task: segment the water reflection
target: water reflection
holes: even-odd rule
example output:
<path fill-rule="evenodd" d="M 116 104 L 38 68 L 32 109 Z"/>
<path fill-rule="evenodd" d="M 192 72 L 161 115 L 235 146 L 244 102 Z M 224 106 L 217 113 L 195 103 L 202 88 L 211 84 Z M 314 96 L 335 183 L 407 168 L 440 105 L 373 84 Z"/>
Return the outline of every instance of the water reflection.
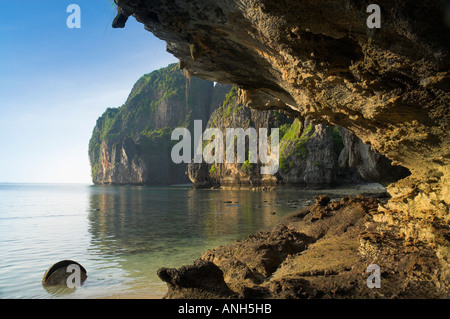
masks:
<path fill-rule="evenodd" d="M 305 191 L 293 190 L 267 191 L 229 190 L 197 190 L 179 187 L 106 187 L 96 186 L 91 188 L 89 202 L 88 229 L 91 237 L 89 250 L 100 262 L 99 266 L 102 270 L 102 277 L 106 271 L 112 283 L 122 286 L 164 291 L 166 287 L 156 275 L 158 267 L 178 267 L 190 263 L 199 257 L 205 250 L 229 243 L 265 228 L 275 225 L 282 216 L 310 203 L 314 195 L 327 193 L 323 191 Z"/>
<path fill-rule="evenodd" d="M 106 187 L 96 186 L 91 188 L 89 214 L 90 250 L 92 254 L 101 255 L 105 268 L 119 267 L 126 273 L 121 275 L 135 284 L 149 285 L 147 283 L 161 284 L 155 273 L 160 266 L 177 267 L 190 263 L 201 255 L 204 251 L 246 236 L 258 230 L 274 225 L 280 217 L 296 208 L 286 202 L 286 193 L 274 192 L 261 192 L 222 190 L 196 190 L 188 188 L 124 187 Z M 298 193 L 292 195 L 298 198 Z"/>
<path fill-rule="evenodd" d="M 285 206 L 276 203 L 278 193 L 272 192 L 265 192 L 198 190 L 179 188 L 121 187 L 107 188 L 97 187 L 91 192 L 89 221 L 92 240 L 96 247 L 106 254 L 120 255 L 124 253 L 135 253 L 143 251 L 160 251 L 169 247 L 190 245 L 207 240 L 219 240 L 222 236 L 226 239 L 239 237 L 255 230 L 273 225 L 287 210 Z"/>
<path fill-rule="evenodd" d="M 53 297 L 58 298 L 64 297 L 66 298 L 71 297 L 69 296 L 75 292 L 76 292 L 76 288 L 68 288 L 67 286 L 63 285 L 59 285 L 55 286 L 43 286 L 43 287 L 47 293 Z"/>

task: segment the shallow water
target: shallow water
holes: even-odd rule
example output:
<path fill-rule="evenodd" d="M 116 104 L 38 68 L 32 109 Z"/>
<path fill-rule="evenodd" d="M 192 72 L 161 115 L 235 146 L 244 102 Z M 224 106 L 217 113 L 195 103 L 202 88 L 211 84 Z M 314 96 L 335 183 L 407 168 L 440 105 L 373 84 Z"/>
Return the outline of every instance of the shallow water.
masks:
<path fill-rule="evenodd" d="M 188 187 L 156 187 L 120 186 L 108 187 L 73 184 L 0 184 L 0 298 L 103 298 L 126 295 L 133 296 L 160 297 L 166 290 L 166 285 L 157 277 L 156 272 L 159 267 L 178 267 L 192 262 L 206 250 L 239 239 L 264 228 L 272 226 L 284 215 L 310 203 L 313 195 L 333 192 L 337 198 L 343 194 L 380 190 L 379 185 L 366 185 L 358 188 L 327 191 L 303 191 L 292 189 L 265 191 L 231 190 L 195 190 Z M 43 288 L 41 281 L 45 272 L 52 264 L 65 259 L 75 260 L 86 268 L 89 277 L 79 289 L 57 288 Z"/>

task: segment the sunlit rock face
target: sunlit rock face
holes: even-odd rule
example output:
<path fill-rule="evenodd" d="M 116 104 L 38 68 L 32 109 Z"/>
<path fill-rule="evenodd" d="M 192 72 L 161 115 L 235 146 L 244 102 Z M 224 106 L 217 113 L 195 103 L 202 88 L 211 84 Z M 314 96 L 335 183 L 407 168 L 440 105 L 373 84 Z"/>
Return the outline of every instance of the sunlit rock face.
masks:
<path fill-rule="evenodd" d="M 241 102 L 256 109 L 277 109 L 309 121 L 340 126 L 355 134 L 376 151 L 410 170 L 411 176 L 387 187 L 392 199 L 384 206 L 380 206 L 377 221 L 395 226 L 405 239 L 412 238 L 436 245 L 444 268 L 448 266 L 449 250 L 450 158 L 449 115 L 450 97 L 449 45 L 450 41 L 450 6 L 447 1 L 429 0 L 400 1 L 378 0 L 381 11 L 381 28 L 368 28 L 366 21 L 370 14 L 366 10 L 371 1 L 345 0 L 261 0 L 193 1 L 171 0 L 116 0 L 125 15 L 131 14 L 155 35 L 167 42 L 167 50 L 180 59 L 180 66 L 195 76 L 224 83 L 234 83 L 239 86 Z"/>
<path fill-rule="evenodd" d="M 108 108 L 96 122 L 89 145 L 89 158 L 93 183 L 99 185 L 164 185 L 188 183 L 189 179 L 185 176 L 186 164 L 176 165 L 171 159 L 171 150 L 174 144 L 171 139 L 172 131 L 177 127 L 192 127 L 194 119 L 199 119 L 206 123 L 211 113 L 218 105 L 224 94 L 216 89 L 211 82 L 196 78 L 188 79 L 175 63 L 157 70 L 143 76 L 136 82 L 131 91 L 126 102 L 119 108 Z"/>

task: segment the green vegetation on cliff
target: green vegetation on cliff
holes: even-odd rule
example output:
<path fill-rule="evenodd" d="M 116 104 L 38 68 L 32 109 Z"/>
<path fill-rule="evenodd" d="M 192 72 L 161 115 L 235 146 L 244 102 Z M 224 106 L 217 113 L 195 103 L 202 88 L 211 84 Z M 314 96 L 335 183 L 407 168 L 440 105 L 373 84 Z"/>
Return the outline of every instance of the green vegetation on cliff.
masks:
<path fill-rule="evenodd" d="M 241 105 L 237 102 L 237 89 L 234 85 L 230 90 L 225 96 L 225 100 L 221 104 L 218 109 L 213 116 L 212 123 L 212 127 L 219 125 L 218 121 L 218 117 L 225 118 L 223 117 L 227 118 L 233 115 L 237 115 L 241 109 Z"/>
<path fill-rule="evenodd" d="M 316 138 L 316 130 L 313 124 L 287 118 L 284 114 L 273 111 L 256 111 L 239 104 L 237 88 L 220 84 L 214 87 L 213 83 L 195 78 L 189 78 L 173 63 L 167 67 L 142 76 L 133 87 L 125 103 L 120 108 L 108 108 L 97 121 L 89 146 L 89 155 L 93 180 L 95 184 L 163 184 L 188 182 L 185 172 L 188 164 L 174 164 L 171 160 L 171 149 L 178 141 L 171 141 L 171 133 L 175 127 L 185 127 L 193 132 L 193 120 L 202 120 L 204 126 L 219 128 L 225 133 L 226 128 L 271 128 L 279 128 L 280 147 L 279 170 L 281 174 L 290 174 L 289 181 L 303 180 L 303 173 L 308 162 L 311 167 L 326 170 L 330 165 L 324 157 L 318 154 L 323 151 L 318 148 L 333 148 L 334 166 L 338 168 L 337 159 L 344 145 L 337 128 L 330 128 L 328 132 L 329 140 L 328 146 L 309 146 Z M 239 175 L 245 179 L 258 179 L 260 164 L 250 163 L 248 152 L 244 162 L 233 169 L 233 165 L 222 164 L 208 165 L 202 178 L 219 180 Z M 203 140 L 203 147 L 210 142 Z M 196 182 L 197 177 L 190 180 Z"/>
<path fill-rule="evenodd" d="M 143 76 L 136 82 L 124 104 L 118 108 L 108 108 L 102 116 L 98 119 L 89 144 L 89 155 L 91 166 L 91 171 L 94 183 L 103 184 L 109 184 L 114 183 L 165 184 L 164 180 L 168 179 L 177 182 L 183 182 L 185 178 L 181 171 L 179 180 L 172 171 L 178 171 L 183 168 L 173 168 L 170 159 L 170 150 L 176 141 L 171 141 L 171 133 L 175 127 L 192 127 L 194 119 L 201 119 L 206 123 L 210 114 L 212 94 L 214 88 L 212 82 L 207 81 L 196 78 L 187 78 L 175 63 L 152 72 Z M 164 164 L 156 163 L 161 160 Z"/>
<path fill-rule="evenodd" d="M 280 140 L 280 158 L 279 160 L 280 164 L 280 168 L 286 173 L 292 169 L 294 165 L 290 158 L 291 156 L 295 156 L 298 158 L 305 159 L 307 156 L 307 151 L 306 144 L 310 138 L 314 137 L 313 125 L 309 124 L 304 130 L 300 122 L 297 118 L 290 127 L 284 127 L 285 132 L 283 132 L 283 136 Z"/>

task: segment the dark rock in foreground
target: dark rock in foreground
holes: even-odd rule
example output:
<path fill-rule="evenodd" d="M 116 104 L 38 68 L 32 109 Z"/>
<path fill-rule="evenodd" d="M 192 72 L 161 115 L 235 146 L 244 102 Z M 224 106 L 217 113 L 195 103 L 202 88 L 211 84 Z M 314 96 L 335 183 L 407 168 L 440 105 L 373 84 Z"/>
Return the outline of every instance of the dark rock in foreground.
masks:
<path fill-rule="evenodd" d="M 226 297 L 232 295 L 233 293 L 224 281 L 222 271 L 214 263 L 202 260 L 196 260 L 192 266 L 183 266 L 178 269 L 168 268 L 160 268 L 158 271 L 158 276 L 164 281 L 174 290 L 179 290 L 181 294 L 186 294 L 190 296 L 189 298 L 211 298 Z"/>

